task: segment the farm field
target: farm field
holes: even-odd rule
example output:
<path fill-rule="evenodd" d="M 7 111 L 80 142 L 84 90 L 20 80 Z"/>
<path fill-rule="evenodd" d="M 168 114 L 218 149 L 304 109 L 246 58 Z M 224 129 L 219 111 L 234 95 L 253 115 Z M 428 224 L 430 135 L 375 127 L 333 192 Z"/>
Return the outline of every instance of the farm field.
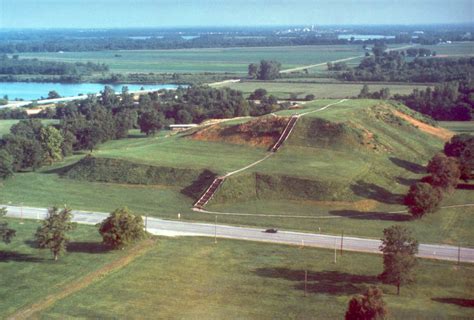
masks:
<path fill-rule="evenodd" d="M 474 44 L 471 42 L 456 42 L 448 44 L 428 45 L 419 46 L 425 48 L 426 48 L 436 52 L 438 56 L 442 56 L 440 57 L 447 56 L 457 57 L 466 56 L 472 56 L 474 53 Z"/>
<path fill-rule="evenodd" d="M 100 244 L 101 239 L 97 230 L 93 227 L 79 225 L 77 229 L 71 233 L 71 242 L 68 252 L 56 262 L 52 259 L 49 249 L 41 250 L 34 247 L 34 234 L 40 223 L 26 219 L 22 225 L 18 219 L 8 219 L 9 226 L 18 232 L 9 245 L 0 242 L 0 284 L 0 318 L 4 319 L 15 311 L 33 303 L 49 294 L 53 294 L 68 287 L 68 284 L 104 266 L 114 260 L 127 254 L 128 250 L 108 251 Z"/>
<path fill-rule="evenodd" d="M 233 89 L 241 91 L 248 95 L 259 88 L 267 89 L 268 94 L 274 95 L 280 99 L 288 99 L 291 94 L 297 94 L 298 99 L 304 99 L 306 95 L 313 94 L 317 98 L 344 98 L 358 96 L 364 84 L 340 83 L 315 83 L 293 82 L 286 82 L 282 79 L 279 81 L 256 81 L 248 82 L 228 83 L 217 86 L 220 87 L 229 87 Z M 389 88 L 391 94 L 409 94 L 415 89 L 423 90 L 428 86 L 411 84 L 404 85 L 394 84 L 369 84 L 369 88 L 371 92 L 378 91 L 383 88 Z"/>
<path fill-rule="evenodd" d="M 333 45 L 331 46 L 311 46 L 277 47 L 224 48 L 196 49 L 166 50 L 118 51 L 83 52 L 45 53 L 21 53 L 19 57 L 28 58 L 37 58 L 43 60 L 48 60 L 68 62 L 85 62 L 90 61 L 109 65 L 111 72 L 128 73 L 140 72 L 169 73 L 224 72 L 247 73 L 248 64 L 258 62 L 263 59 L 281 61 L 283 69 L 306 65 L 322 63 L 363 54 L 362 47 L 357 45 Z"/>
<path fill-rule="evenodd" d="M 40 318 L 48 319 L 77 318 L 161 318 L 172 319 L 195 318 L 218 319 L 261 319 L 265 318 L 286 319 L 290 318 L 307 319 L 342 319 L 351 296 L 358 293 L 371 284 L 381 286 L 392 319 L 427 319 L 470 318 L 473 314 L 472 308 L 463 307 L 462 302 L 473 299 L 471 288 L 474 284 L 471 275 L 474 270 L 471 265 L 456 266 L 450 263 L 425 260 L 419 260 L 416 283 L 401 288 L 401 296 L 396 295 L 395 287 L 381 284 L 376 276 L 382 271 L 382 258 L 377 255 L 346 253 L 334 264 L 332 251 L 219 239 L 217 245 L 207 238 L 160 238 L 157 245 L 125 267 L 97 281 L 86 288 L 63 299 L 41 312 Z M 307 297 L 304 297 L 304 270 L 308 271 Z"/>
<path fill-rule="evenodd" d="M 455 132 L 459 134 L 465 133 L 470 134 L 474 134 L 474 121 L 438 121 L 439 125 L 450 130 Z"/>

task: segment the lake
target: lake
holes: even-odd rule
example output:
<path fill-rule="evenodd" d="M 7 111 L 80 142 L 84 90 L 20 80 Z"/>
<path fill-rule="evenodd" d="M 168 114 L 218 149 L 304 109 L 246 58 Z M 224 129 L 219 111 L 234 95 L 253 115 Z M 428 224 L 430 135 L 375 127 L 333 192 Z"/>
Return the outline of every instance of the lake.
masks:
<path fill-rule="evenodd" d="M 84 95 L 98 93 L 104 89 L 105 84 L 97 83 L 57 83 L 23 82 L 0 82 L 0 99 L 5 95 L 8 95 L 9 100 L 19 99 L 30 100 L 36 100 L 42 97 L 46 98 L 49 92 L 54 90 L 62 97 L 76 96 L 83 93 Z M 121 92 L 123 86 L 127 86 L 130 91 L 139 91 L 142 87 L 146 90 L 171 89 L 174 89 L 178 87 L 177 85 L 169 84 L 143 85 L 139 84 L 106 84 L 117 92 Z"/>

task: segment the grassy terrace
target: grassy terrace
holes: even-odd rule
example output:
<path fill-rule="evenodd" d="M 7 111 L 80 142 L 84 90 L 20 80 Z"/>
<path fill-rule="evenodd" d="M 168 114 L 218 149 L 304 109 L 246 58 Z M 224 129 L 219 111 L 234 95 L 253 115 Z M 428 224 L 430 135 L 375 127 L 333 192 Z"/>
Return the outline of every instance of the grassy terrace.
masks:
<path fill-rule="evenodd" d="M 157 73 L 164 72 L 230 72 L 247 73 L 248 63 L 257 62 L 263 59 L 275 60 L 281 62 L 284 68 L 290 68 L 305 65 L 323 63 L 328 61 L 357 56 L 363 54 L 362 46 L 340 45 L 332 46 L 308 46 L 248 48 L 221 48 L 199 49 L 165 50 L 117 51 L 82 52 L 46 53 L 22 53 L 20 57 L 69 62 L 85 62 L 89 61 L 108 64 L 112 72 L 120 72 L 124 73 L 133 72 L 153 72 Z"/>
<path fill-rule="evenodd" d="M 428 319 L 469 318 L 474 315 L 472 309 L 460 305 L 474 298 L 470 289 L 474 284 L 471 275 L 474 270 L 470 265 L 456 266 L 452 264 L 432 261 L 420 261 L 417 276 L 417 283 L 402 288 L 401 295 L 396 297 L 394 287 L 380 284 L 376 277 L 381 271 L 382 260 L 380 256 L 348 253 L 338 257 L 337 265 L 333 263 L 333 252 L 329 250 L 301 249 L 289 246 L 271 245 L 240 241 L 220 240 L 216 246 L 211 239 L 197 238 L 161 239 L 153 249 L 124 268 L 98 281 L 81 291 L 63 299 L 41 313 L 41 319 L 83 318 L 143 318 L 152 319 L 161 318 L 172 319 L 195 318 L 218 319 L 290 319 L 338 319 L 342 318 L 352 295 L 360 292 L 368 285 L 381 285 L 386 294 L 384 298 L 390 311 L 390 319 Z M 304 270 L 308 270 L 308 296 L 304 297 Z"/>

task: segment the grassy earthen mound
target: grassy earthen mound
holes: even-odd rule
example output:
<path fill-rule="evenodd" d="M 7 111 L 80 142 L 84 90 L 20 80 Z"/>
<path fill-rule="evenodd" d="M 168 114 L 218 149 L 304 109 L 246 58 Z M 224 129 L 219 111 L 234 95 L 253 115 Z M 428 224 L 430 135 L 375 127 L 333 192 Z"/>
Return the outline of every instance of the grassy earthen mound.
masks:
<path fill-rule="evenodd" d="M 288 121 L 288 118 L 284 117 L 263 117 L 240 124 L 234 125 L 226 125 L 223 123 L 214 124 L 197 131 L 190 136 L 193 139 L 204 141 L 215 141 L 238 144 L 247 144 L 252 146 L 269 147 L 275 144 Z"/>

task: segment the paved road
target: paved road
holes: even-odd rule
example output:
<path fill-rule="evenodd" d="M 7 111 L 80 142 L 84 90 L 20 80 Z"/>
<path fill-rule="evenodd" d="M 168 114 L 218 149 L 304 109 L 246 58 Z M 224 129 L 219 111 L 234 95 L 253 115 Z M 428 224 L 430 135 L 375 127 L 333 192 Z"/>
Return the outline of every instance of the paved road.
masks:
<path fill-rule="evenodd" d="M 155 218 L 147 218 L 147 230 L 151 233 L 156 235 L 173 236 L 200 236 L 224 238 L 246 240 L 295 245 L 301 245 L 324 248 L 340 248 L 341 242 L 341 237 L 328 235 L 283 231 L 279 231 L 275 234 L 265 233 L 262 229 L 214 224 L 164 220 Z M 452 246 L 429 244 L 420 244 L 418 256 L 422 258 L 428 258 L 453 261 L 457 261 L 459 252 L 461 262 L 474 263 L 474 249 L 470 248 L 460 248 Z M 349 251 L 353 251 L 375 253 L 380 253 L 378 249 L 380 240 L 362 238 L 348 237 L 344 237 L 343 242 L 343 249 Z M 42 219 L 46 216 L 47 210 L 43 208 L 39 208 L 8 206 L 3 206 L 8 208 L 7 216 L 16 218 L 35 219 Z M 97 212 L 73 211 L 73 221 L 83 224 L 89 224 L 93 225 L 102 221 L 109 214 Z"/>

